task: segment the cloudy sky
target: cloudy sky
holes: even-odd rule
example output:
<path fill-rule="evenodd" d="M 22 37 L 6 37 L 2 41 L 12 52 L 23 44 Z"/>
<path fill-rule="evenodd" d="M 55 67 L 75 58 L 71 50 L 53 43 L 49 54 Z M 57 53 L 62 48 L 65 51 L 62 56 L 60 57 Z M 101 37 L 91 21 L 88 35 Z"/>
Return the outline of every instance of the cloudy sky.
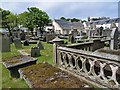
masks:
<path fill-rule="evenodd" d="M 5 0 L 1 0 L 0 2 L 0 6 L 1 8 L 6 9 L 18 14 L 28 10 L 26 9 L 29 7 L 36 7 L 46 12 L 47 12 L 47 13 L 50 17 L 52 19 L 57 18 L 61 18 L 59 17 L 63 16 L 67 18 L 74 18 L 74 17 L 76 18 L 85 19 L 90 16 L 91 17 L 99 17 L 104 16 L 113 18 L 118 17 L 118 0 L 89 0 L 89 2 L 86 0 L 84 0 L 84 3 L 83 0 L 56 0 L 58 1 L 53 0 L 49 0 L 49 3 L 48 0 L 43 0 L 45 1 L 41 0 L 42 1 L 35 0 L 31 0 L 31 2 L 27 0 L 26 1 L 24 0 L 16 0 L 18 1 L 12 0 L 8 0 L 10 1 Z"/>

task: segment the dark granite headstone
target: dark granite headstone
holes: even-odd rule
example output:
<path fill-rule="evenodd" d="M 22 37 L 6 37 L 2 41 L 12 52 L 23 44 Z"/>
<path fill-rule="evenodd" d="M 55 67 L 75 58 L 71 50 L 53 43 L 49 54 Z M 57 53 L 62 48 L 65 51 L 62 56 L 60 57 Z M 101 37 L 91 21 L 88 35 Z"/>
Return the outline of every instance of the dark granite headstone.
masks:
<path fill-rule="evenodd" d="M 27 40 L 26 39 L 23 43 L 24 46 L 29 46 L 29 41 Z"/>
<path fill-rule="evenodd" d="M 36 57 L 40 56 L 40 51 L 39 47 L 32 47 L 31 50 L 31 55 L 32 57 Z"/>

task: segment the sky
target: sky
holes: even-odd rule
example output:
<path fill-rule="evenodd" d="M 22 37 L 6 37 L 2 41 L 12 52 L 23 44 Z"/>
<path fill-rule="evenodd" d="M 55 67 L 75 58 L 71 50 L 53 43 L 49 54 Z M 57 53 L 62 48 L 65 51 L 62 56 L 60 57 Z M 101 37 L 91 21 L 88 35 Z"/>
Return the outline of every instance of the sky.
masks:
<path fill-rule="evenodd" d="M 58 1 L 52 0 L 43 0 L 45 1 L 41 0 L 40 1 L 36 0 L 30 0 L 32 1 L 25 0 L 27 1 L 23 0 L 16 0 L 18 1 L 12 0 L 1 0 L 0 3 L 0 8 L 7 9 L 5 10 L 10 10 L 12 12 L 16 14 L 23 13 L 21 12 L 27 11 L 27 8 L 30 7 L 35 7 L 39 8 L 39 9 L 44 11 L 48 14 L 51 19 L 58 19 L 63 16 L 67 18 L 72 18 L 87 19 L 89 17 L 100 17 L 104 16 L 107 17 L 114 18 L 118 17 L 118 0 L 88 0 L 90 1 L 86 0 L 57 0 Z"/>

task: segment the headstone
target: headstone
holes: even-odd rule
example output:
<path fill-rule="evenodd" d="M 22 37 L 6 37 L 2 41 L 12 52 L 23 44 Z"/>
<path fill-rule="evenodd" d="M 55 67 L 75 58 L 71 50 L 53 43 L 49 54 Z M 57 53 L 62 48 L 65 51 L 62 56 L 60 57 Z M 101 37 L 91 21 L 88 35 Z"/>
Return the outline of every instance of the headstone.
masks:
<path fill-rule="evenodd" d="M 79 32 L 80 34 L 81 37 L 83 34 L 83 32 L 82 31 Z"/>
<path fill-rule="evenodd" d="M 36 57 L 40 56 L 40 51 L 39 47 L 35 47 L 37 46 L 31 48 L 31 55 L 32 57 Z"/>
<path fill-rule="evenodd" d="M 99 31 L 99 35 L 102 36 L 103 27 L 101 26 Z"/>
<path fill-rule="evenodd" d="M 93 33 L 92 30 L 88 30 L 88 38 L 91 39 L 89 38 L 93 37 Z"/>
<path fill-rule="evenodd" d="M 14 38 L 20 38 L 20 32 L 19 31 L 16 31 L 12 32 L 13 39 Z"/>
<path fill-rule="evenodd" d="M 15 38 L 14 40 L 14 44 L 16 48 L 22 48 L 22 44 L 20 38 Z"/>
<path fill-rule="evenodd" d="M 43 44 L 39 41 L 37 44 L 37 48 L 38 46 L 40 50 L 43 50 L 44 48 Z"/>
<path fill-rule="evenodd" d="M 29 41 L 27 40 L 26 39 L 23 43 L 24 46 L 29 46 Z"/>
<path fill-rule="evenodd" d="M 46 42 L 48 42 L 54 39 L 55 38 L 55 34 L 47 34 L 46 37 Z"/>
<path fill-rule="evenodd" d="M 73 35 L 71 37 L 71 43 L 75 43 L 75 39 Z"/>
<path fill-rule="evenodd" d="M 0 43 L 1 41 L 0 48 L 0 52 L 10 52 L 10 43 L 9 38 L 5 38 L 1 36 L 0 37 Z"/>
<path fill-rule="evenodd" d="M 10 44 L 14 43 L 13 42 L 13 36 L 10 36 Z"/>
<path fill-rule="evenodd" d="M 24 32 L 23 32 L 20 34 L 21 40 L 25 40 L 25 36 L 26 36 Z"/>
<path fill-rule="evenodd" d="M 118 28 L 113 28 L 111 34 L 110 49 L 114 50 L 112 49 L 118 49 L 118 34 L 119 36 Z"/>

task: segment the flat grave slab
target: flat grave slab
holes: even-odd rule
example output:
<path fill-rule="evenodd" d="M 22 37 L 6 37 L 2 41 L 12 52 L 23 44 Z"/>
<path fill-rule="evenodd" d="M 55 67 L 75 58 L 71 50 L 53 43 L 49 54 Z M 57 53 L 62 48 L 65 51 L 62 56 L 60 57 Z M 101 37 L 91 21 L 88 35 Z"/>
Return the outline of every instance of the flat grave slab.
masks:
<path fill-rule="evenodd" d="M 19 78 L 20 75 L 19 74 L 18 69 L 29 66 L 29 65 L 36 64 L 37 59 L 35 58 L 29 57 L 31 56 L 21 55 L 17 55 L 19 56 L 15 56 L 9 59 L 10 60 L 5 60 L 3 63 L 3 64 L 9 71 L 11 76 L 14 77 Z"/>
<path fill-rule="evenodd" d="M 66 73 L 68 72 L 62 71 L 62 70 L 51 65 L 46 63 L 38 63 L 40 64 L 33 65 L 20 69 L 19 68 L 20 77 L 25 80 L 29 87 L 32 88 L 83 88 L 87 86 L 87 87 L 91 87 L 89 85 L 84 83 L 84 82 L 79 79 L 75 77 L 70 74 Z"/>

